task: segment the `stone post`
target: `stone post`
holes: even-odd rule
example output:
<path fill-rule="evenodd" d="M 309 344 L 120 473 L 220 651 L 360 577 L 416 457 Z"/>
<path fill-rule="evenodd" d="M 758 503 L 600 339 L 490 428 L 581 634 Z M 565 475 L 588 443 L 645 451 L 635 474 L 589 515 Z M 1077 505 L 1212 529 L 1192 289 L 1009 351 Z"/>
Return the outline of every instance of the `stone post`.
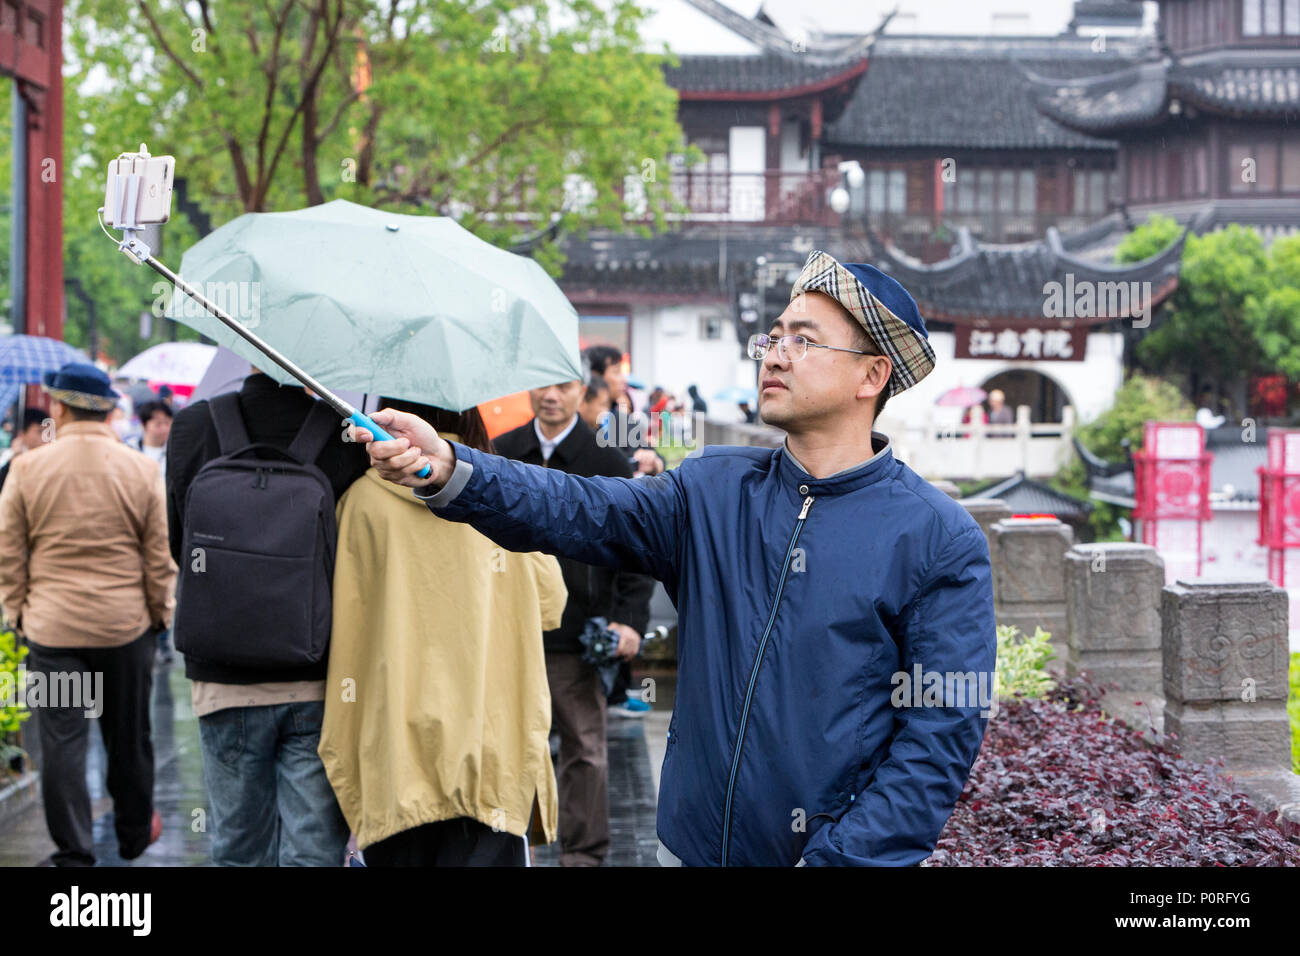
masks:
<path fill-rule="evenodd" d="M 1115 682 L 1121 690 L 1156 696 L 1161 693 L 1162 671 L 1161 648 L 1162 644 L 1161 605 L 1165 574 L 1164 563 L 1152 546 L 1125 542 L 1075 545 L 1065 556 L 1065 581 L 1068 643 L 1065 673 L 1072 678 L 1084 670 L 1101 683 Z"/>
<path fill-rule="evenodd" d="M 961 495 L 960 490 L 956 484 L 947 480 L 939 479 L 930 483 L 935 487 L 946 494 L 955 499 L 960 499 Z"/>
<path fill-rule="evenodd" d="M 994 551 L 991 533 L 991 527 L 999 521 L 1011 518 L 1012 510 L 1007 503 L 999 499 L 987 498 L 967 498 L 959 500 L 980 526 L 989 545 L 995 601 L 996 601 L 998 576 L 997 569 L 997 556 Z"/>
<path fill-rule="evenodd" d="M 966 498 L 959 501 L 978 523 L 992 547 L 991 529 L 994 524 L 1005 519 L 1009 519 L 1013 513 L 1011 507 L 1004 501 L 994 498 Z"/>
<path fill-rule="evenodd" d="M 996 618 L 999 625 L 1016 625 L 1024 635 L 1032 635 L 1038 625 L 1052 634 L 1051 642 L 1056 656 L 1051 669 L 1060 671 L 1066 656 L 1065 554 L 1073 543 L 1073 530 L 1056 519 L 1009 518 L 995 524 L 991 527 Z"/>
<path fill-rule="evenodd" d="M 1186 757 L 1200 762 L 1222 756 L 1227 770 L 1277 770 L 1291 767 L 1290 728 L 1286 707 L 1288 691 L 1288 599 L 1286 591 L 1267 581 L 1240 581 L 1201 578 L 1176 581 L 1162 590 L 1163 641 L 1164 732 L 1179 738 L 1172 745 Z"/>

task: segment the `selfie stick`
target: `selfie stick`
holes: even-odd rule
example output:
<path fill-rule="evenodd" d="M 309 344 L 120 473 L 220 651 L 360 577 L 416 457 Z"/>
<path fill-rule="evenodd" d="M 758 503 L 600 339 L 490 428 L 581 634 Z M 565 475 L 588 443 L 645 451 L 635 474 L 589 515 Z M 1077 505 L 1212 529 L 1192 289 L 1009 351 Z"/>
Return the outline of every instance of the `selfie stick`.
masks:
<path fill-rule="evenodd" d="M 118 248 L 138 264 L 147 265 L 197 302 L 209 313 L 317 395 L 345 419 L 366 430 L 378 441 L 388 441 L 394 438 L 369 417 L 333 393 L 295 363 L 265 342 L 154 257 L 149 247 L 139 235 L 142 229 L 135 220 L 139 191 L 143 177 L 139 173 L 125 174 L 118 173 L 115 178 L 113 219 L 125 235 Z M 431 466 L 426 464 L 416 475 L 426 479 L 431 473 Z"/>

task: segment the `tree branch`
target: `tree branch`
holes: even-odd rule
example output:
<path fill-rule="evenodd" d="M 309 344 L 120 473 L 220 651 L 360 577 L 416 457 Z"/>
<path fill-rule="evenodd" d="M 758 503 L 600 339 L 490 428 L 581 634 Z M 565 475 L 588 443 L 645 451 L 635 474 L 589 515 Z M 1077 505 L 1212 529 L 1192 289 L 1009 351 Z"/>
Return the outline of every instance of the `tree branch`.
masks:
<path fill-rule="evenodd" d="M 137 6 L 149 24 L 156 40 L 164 53 L 184 74 L 197 89 L 202 90 L 204 86 L 202 79 L 179 58 L 163 36 L 160 26 L 150 10 L 146 0 L 137 0 Z"/>

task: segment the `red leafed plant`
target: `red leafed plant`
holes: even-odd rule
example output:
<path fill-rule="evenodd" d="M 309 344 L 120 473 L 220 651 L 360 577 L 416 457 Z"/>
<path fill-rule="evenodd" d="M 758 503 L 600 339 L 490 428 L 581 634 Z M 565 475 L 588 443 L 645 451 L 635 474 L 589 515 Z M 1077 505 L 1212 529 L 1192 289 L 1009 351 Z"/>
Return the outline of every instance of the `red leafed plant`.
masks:
<path fill-rule="evenodd" d="M 1158 866 L 1300 866 L 1300 826 L 1260 812 L 1222 776 L 1218 767 L 1186 761 L 1168 747 L 1151 747 L 1137 731 L 1101 712 L 1101 689 L 1082 678 L 1064 681 L 1041 699 L 1006 699 L 991 722 L 976 765 L 927 865 Z"/>

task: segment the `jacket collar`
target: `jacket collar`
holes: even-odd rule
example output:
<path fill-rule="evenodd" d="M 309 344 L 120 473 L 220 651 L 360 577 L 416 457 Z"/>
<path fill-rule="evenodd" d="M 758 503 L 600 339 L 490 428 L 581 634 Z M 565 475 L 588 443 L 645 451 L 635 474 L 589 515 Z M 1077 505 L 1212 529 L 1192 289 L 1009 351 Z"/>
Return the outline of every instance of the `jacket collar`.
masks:
<path fill-rule="evenodd" d="M 594 441 L 596 435 L 579 414 L 569 433 L 556 447 L 549 462 L 552 466 L 558 461 L 570 466 Z M 527 425 L 526 451 L 536 451 L 540 458 L 541 446 L 538 438 L 535 416 Z"/>
<path fill-rule="evenodd" d="M 107 422 L 84 421 L 69 421 L 56 429 L 56 439 L 72 435 L 95 436 L 110 438 L 116 441 L 120 441 L 116 432 Z"/>
<path fill-rule="evenodd" d="M 894 458 L 892 452 L 892 444 L 886 434 L 872 430 L 873 457 L 864 462 L 850 467 L 825 478 L 813 478 L 803 467 L 798 464 L 784 443 L 777 451 L 778 459 L 778 470 L 783 483 L 795 486 L 801 494 L 834 494 L 850 492 L 888 477 L 893 471 Z"/>

